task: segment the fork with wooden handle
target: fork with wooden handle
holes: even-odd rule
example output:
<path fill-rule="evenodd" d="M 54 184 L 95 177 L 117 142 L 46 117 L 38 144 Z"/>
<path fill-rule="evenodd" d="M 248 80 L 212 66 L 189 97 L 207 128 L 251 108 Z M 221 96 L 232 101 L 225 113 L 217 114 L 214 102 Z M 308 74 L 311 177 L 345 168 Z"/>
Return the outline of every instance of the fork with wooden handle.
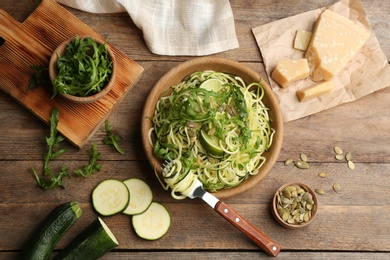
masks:
<path fill-rule="evenodd" d="M 226 204 L 214 196 L 210 193 L 204 190 L 201 181 L 197 178 L 193 178 L 190 182 L 182 186 L 186 187 L 185 191 L 180 191 L 182 195 L 188 197 L 192 199 L 197 198 L 201 198 L 223 217 L 238 229 L 260 247 L 268 254 L 272 256 L 276 256 L 280 251 L 281 247 L 275 242 L 265 234 L 258 229 L 252 224 L 246 220 L 234 210 Z M 163 176 L 167 176 L 173 171 L 175 171 L 174 164 L 173 160 L 167 160 L 163 166 L 162 170 Z"/>
<path fill-rule="evenodd" d="M 221 201 L 217 198 L 204 190 L 201 182 L 196 178 L 192 191 L 188 196 L 190 199 L 197 198 L 201 198 L 223 217 L 238 229 L 260 247 L 268 254 L 272 256 L 276 256 L 280 251 L 281 247 L 269 237 L 258 229 L 225 203 Z"/>

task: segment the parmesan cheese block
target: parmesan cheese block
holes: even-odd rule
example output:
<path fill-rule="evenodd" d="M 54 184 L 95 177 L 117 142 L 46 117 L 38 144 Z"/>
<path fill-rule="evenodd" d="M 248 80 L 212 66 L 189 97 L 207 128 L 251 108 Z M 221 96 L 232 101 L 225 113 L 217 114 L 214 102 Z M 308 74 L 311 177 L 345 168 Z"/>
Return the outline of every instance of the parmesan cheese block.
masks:
<path fill-rule="evenodd" d="M 305 78 L 309 77 L 309 68 L 307 59 L 295 59 L 297 60 L 289 59 L 283 59 L 279 60 L 276 66 L 271 75 L 271 76 L 281 87 L 285 88 L 292 83 Z"/>
<path fill-rule="evenodd" d="M 312 36 L 312 33 L 309 31 L 301 30 L 297 30 L 296 35 L 294 41 L 294 48 L 299 50 L 306 51 L 307 49 Z"/>
<path fill-rule="evenodd" d="M 357 25 L 347 18 L 329 10 L 325 10 L 319 17 L 317 20 L 310 43 L 305 56 L 308 60 L 311 79 L 315 81 L 329 80 L 341 71 L 354 56 L 367 40 L 370 34 L 367 30 Z"/>
<path fill-rule="evenodd" d="M 315 86 L 310 86 L 297 91 L 296 94 L 300 102 L 304 102 L 309 100 L 320 96 L 331 92 L 333 89 L 333 82 L 331 81 L 327 81 L 314 85 Z"/>

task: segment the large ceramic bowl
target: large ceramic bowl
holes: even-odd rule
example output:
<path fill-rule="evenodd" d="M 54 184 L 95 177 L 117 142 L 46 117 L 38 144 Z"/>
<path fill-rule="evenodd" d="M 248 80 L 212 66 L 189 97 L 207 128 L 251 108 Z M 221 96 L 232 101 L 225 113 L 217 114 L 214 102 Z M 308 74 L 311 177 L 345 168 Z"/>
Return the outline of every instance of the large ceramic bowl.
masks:
<path fill-rule="evenodd" d="M 202 57 L 193 59 L 182 63 L 168 72 L 159 80 L 148 95 L 143 111 L 141 128 L 143 145 L 149 162 L 154 170 L 161 175 L 162 161 L 154 155 L 153 148 L 150 143 L 148 137 L 148 132 L 152 126 L 152 122 L 149 118 L 153 117 L 157 101 L 164 91 L 168 90 L 172 86 L 182 82 L 185 77 L 195 72 L 205 70 L 212 70 L 220 72 L 230 73 L 239 76 L 248 83 L 257 82 L 260 80 L 265 90 L 265 95 L 263 99 L 264 104 L 270 109 L 269 112 L 272 127 L 276 130 L 271 148 L 263 154 L 266 158 L 266 162 L 262 166 L 257 174 L 250 176 L 238 186 L 232 188 L 220 190 L 213 194 L 219 198 L 227 198 L 244 192 L 253 187 L 261 181 L 271 169 L 274 165 L 278 157 L 281 148 L 283 136 L 283 122 L 282 117 L 278 103 L 269 85 L 261 78 L 259 74 L 241 63 L 231 60 L 213 57 Z"/>

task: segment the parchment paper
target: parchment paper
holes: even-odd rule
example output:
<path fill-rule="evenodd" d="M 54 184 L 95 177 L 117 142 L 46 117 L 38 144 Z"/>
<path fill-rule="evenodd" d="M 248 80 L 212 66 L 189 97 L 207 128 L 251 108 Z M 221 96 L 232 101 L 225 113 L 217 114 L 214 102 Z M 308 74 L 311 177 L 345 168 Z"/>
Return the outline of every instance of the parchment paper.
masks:
<path fill-rule="evenodd" d="M 390 67 L 386 57 L 382 50 L 367 18 L 363 7 L 360 0 L 342 0 L 333 5 L 303 13 L 253 28 L 252 30 L 262 55 L 266 70 L 271 86 L 279 101 L 283 116 L 284 122 L 295 120 L 339 105 L 343 103 L 350 102 L 381 89 L 390 86 Z M 270 76 L 276 65 L 277 61 L 283 58 L 290 58 L 295 59 L 304 57 L 305 52 L 293 48 L 293 43 L 297 29 L 312 31 L 316 20 L 319 14 L 327 8 L 348 18 L 357 24 L 371 31 L 370 37 L 354 58 L 350 61 L 340 73 L 333 78 L 334 88 L 333 92 L 311 100 L 306 102 L 299 102 L 296 96 L 296 91 L 307 86 L 317 84 L 309 79 L 299 81 L 286 88 L 281 88 Z"/>

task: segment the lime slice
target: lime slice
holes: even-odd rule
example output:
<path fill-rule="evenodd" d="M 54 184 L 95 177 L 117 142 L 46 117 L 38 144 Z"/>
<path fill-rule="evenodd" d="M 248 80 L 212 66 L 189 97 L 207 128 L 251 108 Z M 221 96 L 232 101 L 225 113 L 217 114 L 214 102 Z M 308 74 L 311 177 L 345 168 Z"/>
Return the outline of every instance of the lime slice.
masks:
<path fill-rule="evenodd" d="M 198 87 L 206 90 L 216 92 L 216 93 L 222 89 L 224 83 L 221 80 L 212 78 L 205 81 Z"/>
<path fill-rule="evenodd" d="M 206 150 L 208 154 L 212 156 L 212 157 L 219 158 L 223 157 L 224 152 L 220 146 L 219 143 L 219 138 L 215 136 L 206 134 L 203 130 L 201 130 L 199 140 L 204 149 Z"/>

